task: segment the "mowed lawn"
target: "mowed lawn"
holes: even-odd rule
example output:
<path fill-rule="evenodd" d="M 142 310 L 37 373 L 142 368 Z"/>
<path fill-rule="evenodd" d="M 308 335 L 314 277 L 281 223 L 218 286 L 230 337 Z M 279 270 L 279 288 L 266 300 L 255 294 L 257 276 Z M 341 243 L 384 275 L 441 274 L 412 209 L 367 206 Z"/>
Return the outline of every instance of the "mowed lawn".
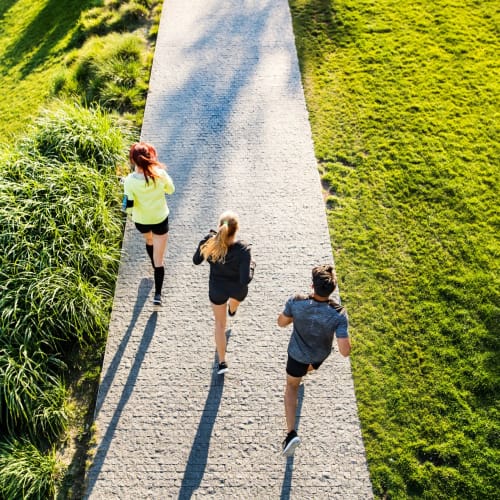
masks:
<path fill-rule="evenodd" d="M 297 44 L 318 162 L 324 185 L 332 243 L 342 298 L 349 311 L 354 348 L 352 362 L 363 433 L 375 494 L 377 498 L 495 499 L 500 491 L 499 362 L 499 81 L 499 5 L 496 1 L 408 0 L 290 0 Z"/>
<path fill-rule="evenodd" d="M 93 0 L 0 0 L 0 104 L 0 135 L 4 142 L 18 136 L 30 125 L 33 118 L 52 91 L 53 79 L 62 68 L 63 58 L 77 32 L 78 21 L 81 13 L 95 3 Z"/>

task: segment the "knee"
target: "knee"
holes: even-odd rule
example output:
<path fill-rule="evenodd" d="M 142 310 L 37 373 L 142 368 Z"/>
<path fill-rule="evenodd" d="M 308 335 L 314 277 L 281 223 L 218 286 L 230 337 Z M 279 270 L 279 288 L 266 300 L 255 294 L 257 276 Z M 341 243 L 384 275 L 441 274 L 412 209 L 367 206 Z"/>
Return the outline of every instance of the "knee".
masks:
<path fill-rule="evenodd" d="M 290 393 L 297 392 L 298 392 L 298 387 L 299 389 L 301 379 L 295 380 L 293 380 L 287 379 L 285 389 L 285 391 Z"/>
<path fill-rule="evenodd" d="M 226 325 L 226 321 L 221 319 L 216 319 L 215 321 L 215 325 L 217 329 L 225 329 Z"/>

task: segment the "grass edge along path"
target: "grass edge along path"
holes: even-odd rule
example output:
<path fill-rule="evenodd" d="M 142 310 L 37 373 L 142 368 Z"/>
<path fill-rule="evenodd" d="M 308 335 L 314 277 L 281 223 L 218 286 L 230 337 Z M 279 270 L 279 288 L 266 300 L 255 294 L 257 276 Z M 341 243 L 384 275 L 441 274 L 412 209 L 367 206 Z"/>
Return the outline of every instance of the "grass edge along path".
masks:
<path fill-rule="evenodd" d="M 316 153 L 324 184 L 332 242 L 343 300 L 350 313 L 354 346 L 352 364 L 363 432 L 374 490 L 378 498 L 494 498 L 499 488 L 499 373 L 496 358 L 499 351 L 498 204 L 498 106 L 499 86 L 497 12 L 494 2 L 410 1 L 290 0 L 296 39 Z"/>

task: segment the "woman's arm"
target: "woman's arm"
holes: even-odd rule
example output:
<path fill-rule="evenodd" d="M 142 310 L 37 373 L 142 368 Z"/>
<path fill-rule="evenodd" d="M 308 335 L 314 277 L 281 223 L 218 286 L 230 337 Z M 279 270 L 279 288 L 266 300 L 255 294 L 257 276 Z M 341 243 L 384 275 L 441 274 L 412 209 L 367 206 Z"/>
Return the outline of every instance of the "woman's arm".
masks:
<path fill-rule="evenodd" d="M 250 249 L 248 247 L 242 250 L 241 255 L 239 266 L 240 282 L 241 284 L 246 285 L 250 283 L 253 278 L 253 270 L 251 264 L 251 254 Z"/>
<path fill-rule="evenodd" d="M 160 174 L 160 178 L 162 179 L 163 183 L 163 188 L 166 193 L 170 195 L 174 193 L 175 191 L 175 186 L 173 181 L 169 174 L 164 170 L 156 170 L 161 173 Z"/>
<path fill-rule="evenodd" d="M 196 266 L 197 265 L 201 264 L 204 260 L 204 258 L 201 252 L 201 248 L 206 241 L 215 234 L 216 234 L 215 231 L 211 230 L 209 234 L 202 239 L 199 243 L 196 251 L 194 255 L 193 256 L 193 262 Z"/>

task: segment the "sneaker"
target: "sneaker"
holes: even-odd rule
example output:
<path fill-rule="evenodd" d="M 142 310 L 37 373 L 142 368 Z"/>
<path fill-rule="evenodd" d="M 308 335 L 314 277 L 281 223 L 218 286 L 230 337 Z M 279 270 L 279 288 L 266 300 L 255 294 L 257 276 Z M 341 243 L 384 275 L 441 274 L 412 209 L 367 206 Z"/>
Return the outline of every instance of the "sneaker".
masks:
<path fill-rule="evenodd" d="M 301 442 L 295 430 L 292 430 L 287 436 L 283 442 L 283 449 L 282 454 L 288 457 L 292 456 L 295 450 L 300 443 Z"/>
<path fill-rule="evenodd" d="M 218 364 L 218 369 L 217 374 L 220 375 L 225 373 L 228 371 L 228 367 L 226 362 L 222 362 Z"/>
<path fill-rule="evenodd" d="M 157 306 L 161 306 L 162 304 L 161 294 L 155 294 L 154 297 L 153 301 L 153 305 Z"/>

